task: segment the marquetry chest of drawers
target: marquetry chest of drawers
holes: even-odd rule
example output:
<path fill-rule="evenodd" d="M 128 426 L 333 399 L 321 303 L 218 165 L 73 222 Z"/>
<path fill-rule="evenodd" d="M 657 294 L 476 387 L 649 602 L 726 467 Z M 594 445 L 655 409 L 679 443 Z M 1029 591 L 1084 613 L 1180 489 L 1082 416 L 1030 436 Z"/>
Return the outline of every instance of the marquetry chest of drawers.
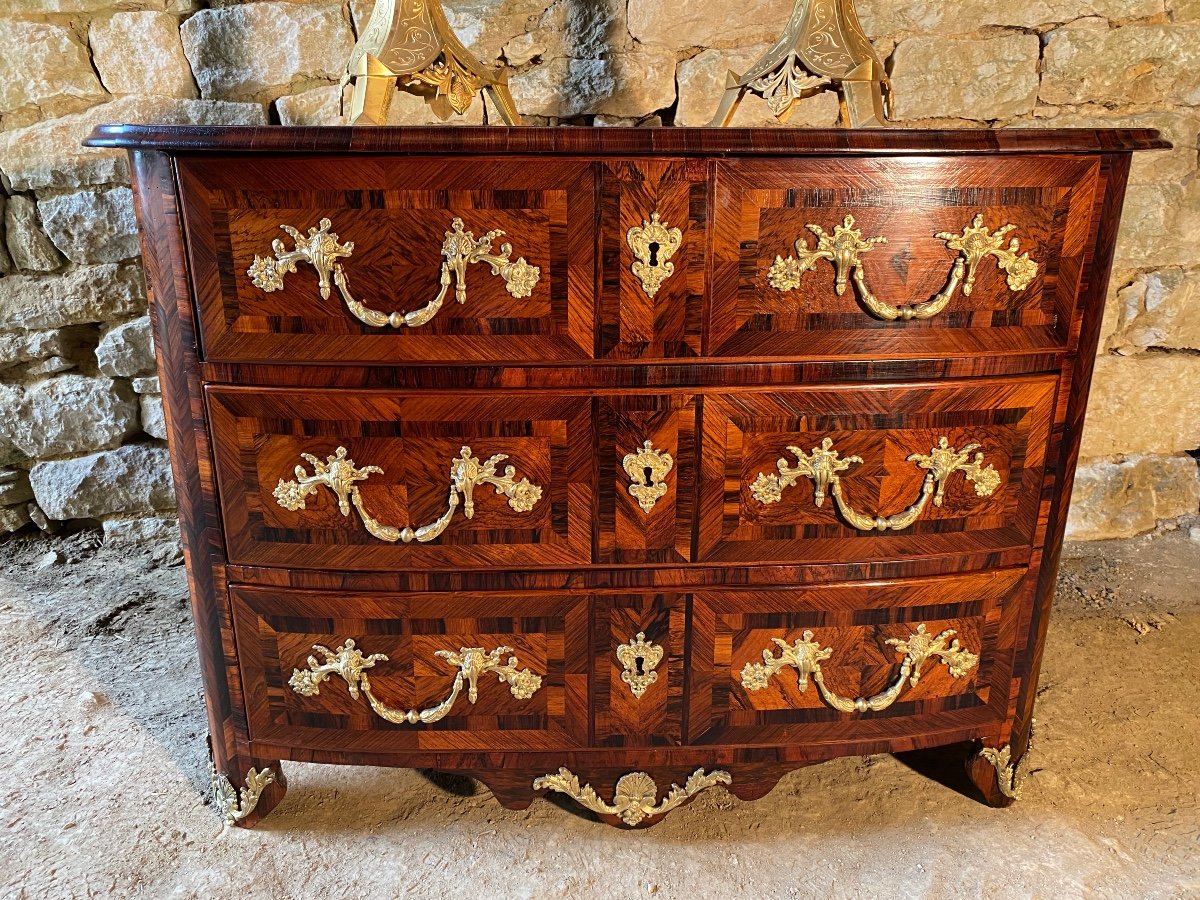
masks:
<path fill-rule="evenodd" d="M 862 131 L 494 128 L 316 129 L 103 126 L 91 144 L 130 149 L 208 707 L 219 805 L 229 821 L 250 825 L 283 799 L 282 760 L 420 767 L 469 773 L 516 809 L 546 790 L 564 793 L 615 825 L 644 826 L 717 783 L 746 800 L 763 796 L 787 770 L 833 757 L 962 744 L 970 776 L 988 803 L 1010 803 L 1030 733 L 1033 698 L 1131 151 L 1166 146 L 1150 131 Z"/>

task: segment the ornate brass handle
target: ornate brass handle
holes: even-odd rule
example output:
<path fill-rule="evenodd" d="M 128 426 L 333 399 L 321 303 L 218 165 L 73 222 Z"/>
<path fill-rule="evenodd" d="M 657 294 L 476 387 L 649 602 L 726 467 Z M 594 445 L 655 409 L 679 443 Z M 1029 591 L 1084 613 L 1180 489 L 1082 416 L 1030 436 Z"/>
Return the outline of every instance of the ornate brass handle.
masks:
<path fill-rule="evenodd" d="M 913 454 L 906 458 L 927 471 L 918 500 L 906 510 L 888 517 L 863 515 L 851 508 L 844 498 L 839 473 L 864 460 L 855 455 L 841 459 L 837 450 L 832 449 L 832 439 L 824 437 L 820 447 L 807 454 L 793 445 L 786 449 L 797 457 L 798 464 L 791 468 L 783 457 L 777 461 L 778 474 L 759 473 L 750 486 L 751 494 L 762 504 L 776 503 L 781 499 L 783 490 L 796 484 L 802 476 L 814 481 L 814 502 L 817 507 L 823 506 L 827 490 L 831 493 L 839 512 L 852 527 L 862 531 L 902 530 L 912 525 L 923 512 L 931 498 L 936 507 L 942 506 L 946 481 L 955 471 L 961 471 L 974 486 L 977 496 L 991 496 L 999 485 L 1001 477 L 992 465 L 983 466 L 983 453 L 979 451 L 971 462 L 966 461 L 970 452 L 978 449 L 980 444 L 970 443 L 961 450 L 949 446 L 947 438 L 943 436 L 929 454 Z"/>
<path fill-rule="evenodd" d="M 654 780 L 646 772 L 632 772 L 621 777 L 616 784 L 613 803 L 609 804 L 602 800 L 590 784 L 581 785 L 578 777 L 564 766 L 556 773 L 539 777 L 533 781 L 533 790 L 548 789 L 565 794 L 589 810 L 602 814 L 619 816 L 626 825 L 636 826 L 645 819 L 660 816 L 672 810 L 700 792 L 718 784 L 731 784 L 732 778 L 728 771 L 716 770 L 706 774 L 702 767 L 694 771 L 683 787 L 673 783 L 667 795 L 660 803 L 657 799 L 658 789 Z"/>
<path fill-rule="evenodd" d="M 357 482 L 364 481 L 372 474 L 383 474 L 379 466 L 357 467 L 352 459 L 347 459 L 347 448 L 340 446 L 323 462 L 307 452 L 300 455 L 314 468 L 311 476 L 301 464 L 294 468 L 295 480 L 280 480 L 273 493 L 278 505 L 290 511 L 304 510 L 307 497 L 318 492 L 319 486 L 327 487 L 336 495 L 341 515 L 349 516 L 351 505 L 356 510 L 368 532 L 378 539 L 390 542 L 429 542 L 441 535 L 448 526 L 462 497 L 463 511 L 467 518 L 474 518 L 473 491 L 478 484 L 487 484 L 494 487 L 496 494 L 506 496 L 510 507 L 517 512 L 530 512 L 541 497 L 543 489 L 523 477 L 519 482 L 515 480 L 516 469 L 506 465 L 503 475 L 496 475 L 497 465 L 509 456 L 497 453 L 483 462 L 474 456 L 469 446 L 462 446 L 459 457 L 450 463 L 450 486 L 447 510 L 435 521 L 417 528 L 393 526 L 381 523 L 366 512 Z"/>
<path fill-rule="evenodd" d="M 771 649 L 763 650 L 763 663 L 747 663 L 741 674 L 742 685 L 750 692 L 766 689 L 771 678 L 788 666 L 797 669 L 799 690 L 805 692 L 811 675 L 822 698 L 832 707 L 843 712 L 880 711 L 892 705 L 902 692 L 906 679 L 913 688 L 919 683 L 922 667 L 930 657 L 937 657 L 946 665 L 954 678 L 964 677 L 978 662 L 978 655 L 961 647 L 957 638 L 947 643 L 956 633 L 953 629 L 944 630 L 935 637 L 926 634 L 926 627 L 923 623 L 906 640 L 888 639 L 886 643 L 905 655 L 897 679 L 884 691 L 871 697 L 845 698 L 833 692 L 825 683 L 820 663 L 830 658 L 833 652 L 832 648 L 822 649 L 819 642 L 813 640 L 813 631 L 805 630 L 802 638 L 791 644 L 779 638 L 771 639 L 779 649 L 779 656 L 775 656 Z"/>
<path fill-rule="evenodd" d="M 463 220 L 455 216 L 445 237 L 441 252 L 445 260 L 441 267 L 439 292 L 425 305 L 413 311 L 385 313 L 370 308 L 352 296 L 348 286 L 348 276 L 338 259 L 351 257 L 354 247 L 354 242 L 340 243 L 337 234 L 330 231 L 331 221 L 325 217 L 305 235 L 289 225 L 279 226 L 294 239 L 294 249 L 288 251 L 281 239 L 272 242 L 273 257 L 256 256 L 247 272 L 255 286 L 268 293 L 283 289 L 285 274 L 296 272 L 298 262 L 310 263 L 318 273 L 320 297 L 328 299 L 333 281 L 350 312 L 361 321 L 373 327 L 416 327 L 428 323 L 442 307 L 453 279 L 455 286 L 455 300 L 462 305 L 467 300 L 466 271 L 467 265 L 483 262 L 503 278 L 509 293 L 516 298 L 529 297 L 540 276 L 540 268 L 529 264 L 524 257 L 511 261 L 512 246 L 507 243 L 502 244 L 499 255 L 492 253 L 492 241 L 505 233 L 501 230 L 491 230 L 477 240 L 472 232 L 465 231 Z"/>
<path fill-rule="evenodd" d="M 500 682 L 507 683 L 513 696 L 522 700 L 528 699 L 540 688 L 542 679 L 527 668 L 517 671 L 517 656 L 510 656 L 506 664 L 501 662 L 501 656 L 512 651 L 512 647 L 502 646 L 486 652 L 483 648 L 462 647 L 458 652 L 440 650 L 435 652 L 435 656 L 458 668 L 450 693 L 445 700 L 425 710 L 401 710 L 387 706 L 374 695 L 366 669 L 375 667 L 376 662 L 389 660 L 385 654 L 363 655 L 351 638 L 334 652 L 319 644 L 312 648 L 324 658 L 324 663 L 312 655 L 307 658 L 308 669 L 294 669 L 289 684 L 297 694 L 307 697 L 318 695 L 321 684 L 336 674 L 347 683 L 351 698 L 365 696 L 373 711 L 382 718 L 396 724 L 433 723 L 445 717 L 456 702 L 465 683 L 468 688 L 468 700 L 473 705 L 478 699 L 478 676 L 489 673 L 496 674 Z"/>
<path fill-rule="evenodd" d="M 840 296 L 844 294 L 848 279 L 852 280 L 859 299 L 871 314 L 883 320 L 931 318 L 945 309 L 961 284 L 963 294 L 968 296 L 972 293 L 978 265 L 988 256 L 995 256 L 998 266 L 1007 273 L 1007 283 L 1010 290 L 1021 291 L 1028 287 L 1038 272 L 1038 263 L 1030 258 L 1028 252 L 1018 255 L 1019 241 L 1014 237 L 1005 249 L 1003 238 L 1017 227 L 1007 223 L 993 233 L 983 223 L 981 213 L 959 234 L 940 232 L 935 235 L 951 249 L 958 252 L 943 290 L 927 301 L 911 305 L 892 305 L 877 298 L 866 285 L 862 269 L 862 255 L 888 240 L 884 237 L 862 238 L 862 231 L 854 228 L 855 220 L 851 214 L 828 235 L 818 224 L 805 225 L 818 239 L 817 247 L 811 250 L 803 234 L 795 242 L 795 256 L 777 256 L 767 274 L 769 284 L 783 293 L 800 288 L 803 274 L 815 268 L 819 260 L 829 260 L 835 270 L 835 291 Z"/>

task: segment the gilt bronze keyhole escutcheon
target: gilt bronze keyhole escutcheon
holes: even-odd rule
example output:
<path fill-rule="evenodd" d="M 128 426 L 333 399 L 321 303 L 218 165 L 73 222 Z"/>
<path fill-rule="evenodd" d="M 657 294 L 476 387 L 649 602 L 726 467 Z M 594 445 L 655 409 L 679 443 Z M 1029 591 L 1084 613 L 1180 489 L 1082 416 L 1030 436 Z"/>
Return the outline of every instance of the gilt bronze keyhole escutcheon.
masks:
<path fill-rule="evenodd" d="M 682 233 L 680 229 L 671 227 L 661 219 L 660 212 L 654 211 L 649 220 L 643 220 L 642 225 L 631 228 L 627 234 L 627 243 L 637 259 L 631 265 L 632 273 L 638 277 L 647 296 L 651 298 L 655 297 L 663 282 L 675 272 L 675 265 L 670 260 L 682 244 Z"/>

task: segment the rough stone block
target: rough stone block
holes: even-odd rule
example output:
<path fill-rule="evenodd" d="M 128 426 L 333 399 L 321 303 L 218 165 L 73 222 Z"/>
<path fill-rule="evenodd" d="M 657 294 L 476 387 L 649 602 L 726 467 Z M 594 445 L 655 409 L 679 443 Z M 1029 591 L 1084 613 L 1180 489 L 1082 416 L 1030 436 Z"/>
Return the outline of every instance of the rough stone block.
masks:
<path fill-rule="evenodd" d="M 1110 103 L 1117 99 L 1125 103 L 1170 103 L 1193 106 L 1200 105 L 1200 26 L 1176 24 L 1110 26 L 1105 19 L 1089 18 L 1074 22 L 1047 34 L 1040 96 L 1043 102 L 1051 104 Z"/>
<path fill-rule="evenodd" d="M 6 220 L 7 196 L 0 190 L 0 276 L 7 275 L 14 271 L 15 267 L 7 248 L 5 218 Z"/>
<path fill-rule="evenodd" d="M 72 328 L 47 331 L 20 331 L 0 333 L 0 371 L 28 362 L 49 359 L 53 357 L 69 357 L 78 353 L 85 340 L 84 329 Z"/>
<path fill-rule="evenodd" d="M 30 479 L 39 506 L 50 519 L 61 520 L 104 517 L 114 515 L 147 515 L 177 508 L 171 480 L 169 456 L 165 446 L 137 444 L 77 458 L 37 463 L 30 472 Z"/>
<path fill-rule="evenodd" d="M 1200 448 L 1200 357 L 1187 354 L 1148 353 L 1130 357 L 1103 355 L 1097 361 L 1082 442 L 1081 458 L 1092 458 L 1142 454 L 1172 455 Z"/>
<path fill-rule="evenodd" d="M 958 118 L 972 120 L 1006 119 L 1032 112 L 1038 96 L 1038 67 L 1040 44 L 1037 35 L 1018 34 L 982 39 L 949 39 L 942 37 L 917 37 L 900 41 L 892 57 L 894 91 L 897 119 Z"/>
<path fill-rule="evenodd" d="M 137 431 L 138 407 L 133 393 L 125 383 L 103 378 L 69 374 L 23 386 L 0 384 L 0 434 L 28 458 L 36 459 L 113 448 Z"/>
<path fill-rule="evenodd" d="M 0 508 L 0 534 L 7 534 L 16 531 L 30 522 L 30 516 L 25 506 L 12 507 Z"/>
<path fill-rule="evenodd" d="M 1189 178 L 1183 182 L 1141 185 L 1127 193 L 1116 248 L 1116 265 L 1129 268 L 1191 266 L 1200 260 L 1200 178 Z"/>
<path fill-rule="evenodd" d="M 134 12 L 119 12 L 91 23 L 89 37 L 94 62 L 106 89 L 113 94 L 162 95 L 184 98 L 194 98 L 199 94 L 181 42 L 179 17 L 166 12 L 149 10 Z"/>
<path fill-rule="evenodd" d="M 177 541 L 181 539 L 179 524 L 177 518 L 166 516 L 152 516 L 133 518 L 113 518 L 104 520 L 102 525 L 105 542 L 148 543 L 162 541 Z"/>
<path fill-rule="evenodd" d="M 659 0 L 630 0 L 628 7 L 628 28 L 633 38 L 643 44 L 657 45 L 674 49 L 736 47 L 751 43 L 774 41 L 785 28 L 794 0 L 715 0 L 665 5 Z"/>
<path fill-rule="evenodd" d="M 63 266 L 65 259 L 44 231 L 39 217 L 37 204 L 29 197 L 18 195 L 9 198 L 5 212 L 5 233 L 9 251 L 15 267 L 20 270 L 32 272 L 51 272 Z"/>
<path fill-rule="evenodd" d="M 56 276 L 35 276 L 13 275 L 0 279 L 0 330 L 59 328 L 65 326 L 123 319 L 144 312 L 146 308 L 146 296 L 141 272 L 138 265 L 128 263 L 78 267 Z"/>
<path fill-rule="evenodd" d="M 151 374 L 155 368 L 155 359 L 149 315 L 114 327 L 103 336 L 96 349 L 96 358 L 101 373 L 112 376 L 137 376 Z"/>
<path fill-rule="evenodd" d="M 705 126 L 712 120 L 724 91 L 727 73 L 731 70 L 740 75 L 769 49 L 767 43 L 734 50 L 708 50 L 678 64 L 677 83 L 679 97 L 674 124 L 684 126 Z M 800 102 L 785 125 L 795 127 L 829 127 L 836 125 L 839 115 L 839 102 L 836 92 L 826 91 Z M 748 93 L 743 99 L 731 123 L 733 127 L 776 126 L 780 124 L 761 98 Z"/>
<path fill-rule="evenodd" d="M 117 187 L 103 191 L 87 191 L 53 197 L 39 201 L 38 206 L 46 232 L 59 250 L 74 262 L 82 264 L 116 262 L 137 256 L 139 252 L 138 233 L 131 189 L 124 187 Z"/>
<path fill-rule="evenodd" d="M 139 398 L 142 430 L 150 436 L 165 440 L 167 436 L 167 428 L 161 394 L 141 394 Z"/>
<path fill-rule="evenodd" d="M 994 0 L 956 0 L 952 2 L 927 3 L 908 0 L 872 0 L 857 6 L 864 29 L 873 37 L 902 32 L 912 32 L 920 34 L 963 34 L 975 32 L 985 26 L 1002 26 L 1032 29 L 1038 26 L 1070 22 L 1082 17 L 1095 16 L 1125 20 L 1161 14 L 1164 10 L 1163 0 L 1024 0 L 1018 3 L 999 3 Z"/>
<path fill-rule="evenodd" d="M 0 483 L 0 506 L 23 506 L 34 497 L 30 486 L 27 472 L 19 469 L 10 469 L 3 472 L 3 479 Z"/>
<path fill-rule="evenodd" d="M 125 151 L 85 148 L 81 143 L 97 124 L 119 122 L 191 124 L 203 125 L 266 124 L 265 108 L 259 103 L 239 103 L 128 96 L 93 107 L 83 112 L 41 122 L 27 127 L 0 132 L 0 167 L 14 190 L 71 189 L 113 183 L 127 183 L 129 179 Z"/>
<path fill-rule="evenodd" d="M 642 48 L 593 59 L 557 58 L 512 78 L 511 87 L 518 110 L 525 115 L 567 118 L 594 113 L 608 114 L 637 118 L 673 105 L 675 98 L 675 56 L 673 52 L 655 48 Z"/>
<path fill-rule="evenodd" d="M 78 107 L 80 103 L 95 102 L 104 97 L 104 91 L 92 68 L 87 49 L 76 40 L 71 30 L 63 25 L 6 18 L 0 19 L 0 112 L 16 110 L 26 106 L 37 106 L 50 115 Z"/>
<path fill-rule="evenodd" d="M 1173 268 L 1140 274 L 1130 283 L 1117 292 L 1119 316 L 1117 327 L 1107 343 L 1110 348 L 1124 355 L 1131 355 L 1149 348 L 1200 350 L 1200 273 Z"/>
<path fill-rule="evenodd" d="M 133 378 L 131 382 L 134 392 L 138 394 L 161 394 L 161 389 L 159 376 L 154 376 Z"/>
<path fill-rule="evenodd" d="M 1103 460 L 1086 462 L 1079 467 L 1073 489 L 1066 536 L 1068 540 L 1097 540 L 1129 537 L 1152 530 L 1158 521 L 1196 514 L 1200 504 L 1200 471 L 1195 460 L 1186 455 L 1172 456 L 1134 456 L 1116 462 Z"/>
<path fill-rule="evenodd" d="M 224 99 L 271 99 L 286 92 L 294 82 L 338 79 L 355 42 L 340 5 L 306 5 L 282 2 L 262 2 L 245 5 L 202 10 L 185 21 L 181 30 L 183 46 L 204 98 Z"/>

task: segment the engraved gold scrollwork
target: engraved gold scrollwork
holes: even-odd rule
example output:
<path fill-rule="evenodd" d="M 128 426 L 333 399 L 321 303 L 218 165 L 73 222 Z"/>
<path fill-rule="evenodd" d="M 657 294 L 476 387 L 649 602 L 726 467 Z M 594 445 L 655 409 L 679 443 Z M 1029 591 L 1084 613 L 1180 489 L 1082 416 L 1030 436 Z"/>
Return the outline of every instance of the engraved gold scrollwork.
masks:
<path fill-rule="evenodd" d="M 319 492 L 319 487 L 326 487 L 336 496 L 339 510 L 343 516 L 349 516 L 351 507 L 357 512 L 368 532 L 378 539 L 389 542 L 429 542 L 441 535 L 450 523 L 461 500 L 466 518 L 474 517 L 474 489 L 483 483 L 494 488 L 496 494 L 507 497 L 509 508 L 521 513 L 530 512 L 542 496 L 542 488 L 523 477 L 517 482 L 515 468 L 509 464 L 501 475 L 496 473 L 499 464 L 509 456 L 497 453 L 481 463 L 469 446 L 462 446 L 459 457 L 450 463 L 450 483 L 447 511 L 433 522 L 416 528 L 392 526 L 379 522 L 366 511 L 358 483 L 365 480 L 372 474 L 384 474 L 378 465 L 358 468 L 342 445 L 323 462 L 307 452 L 300 455 L 314 469 L 311 475 L 301 464 L 295 467 L 293 480 L 280 480 L 272 494 L 279 506 L 290 511 L 305 510 L 308 497 Z"/>
<path fill-rule="evenodd" d="M 387 721 L 397 724 L 436 723 L 449 713 L 466 685 L 470 704 L 475 704 L 478 698 L 478 679 L 482 674 L 496 674 L 500 683 L 507 683 L 513 697 L 523 700 L 531 698 L 541 686 L 543 679 L 526 668 L 519 670 L 517 656 L 509 656 L 507 663 L 502 662 L 501 655 L 512 652 L 512 647 L 502 646 L 487 652 L 484 648 L 461 647 L 458 652 L 439 650 L 434 655 L 458 669 L 449 695 L 435 706 L 422 710 L 415 709 L 403 710 L 390 707 L 375 696 L 366 670 L 389 658 L 384 654 L 363 655 L 352 638 L 333 651 L 319 644 L 312 648 L 323 657 L 323 661 L 314 656 L 307 657 L 307 669 L 294 669 L 289 684 L 295 693 L 305 697 L 318 696 L 321 685 L 333 675 L 338 675 L 347 683 L 350 696 L 355 699 L 362 695 L 376 714 Z"/>
<path fill-rule="evenodd" d="M 329 299 L 332 285 L 336 287 L 348 309 L 357 319 L 372 327 L 418 327 L 431 321 L 441 309 L 453 281 L 455 301 L 463 305 L 467 299 L 466 271 L 468 266 L 482 262 L 503 279 L 509 294 L 518 299 L 530 297 L 540 277 L 540 268 L 530 264 L 522 257 L 512 260 L 512 245 L 503 243 L 498 254 L 493 253 L 493 241 L 505 234 L 502 230 L 490 230 L 477 240 L 472 231 L 466 231 L 463 220 L 456 216 L 445 233 L 441 254 L 445 259 L 441 266 L 439 291 L 427 304 L 412 311 L 385 313 L 374 309 L 353 297 L 348 286 L 348 275 L 340 260 L 352 256 L 354 242 L 341 243 L 328 218 L 324 218 L 304 235 L 289 225 L 280 226 L 293 240 L 295 248 L 288 250 L 280 238 L 272 242 L 273 257 L 256 255 L 247 273 L 255 286 L 267 293 L 283 289 L 285 275 L 295 273 L 300 262 L 311 264 L 318 275 L 319 292 L 323 299 Z"/>
<path fill-rule="evenodd" d="M 860 531 L 898 531 L 910 527 L 923 513 L 931 499 L 936 507 L 942 507 L 946 482 L 954 472 L 961 472 L 974 486 L 977 496 L 988 497 L 1000 486 L 1000 475 L 991 464 L 983 465 L 984 453 L 976 452 L 973 459 L 967 460 L 971 453 L 980 449 L 977 443 L 966 444 L 961 450 L 949 445 L 948 439 L 943 435 L 929 454 L 912 454 L 906 459 L 927 471 L 918 500 L 906 510 L 888 517 L 864 515 L 854 510 L 845 499 L 839 473 L 864 460 L 857 456 L 840 457 L 830 437 L 823 438 L 820 447 L 807 454 L 796 446 L 786 447 L 798 460 L 793 468 L 783 457 L 776 461 L 778 473 L 759 473 L 750 485 L 751 495 L 762 504 L 770 504 L 780 501 L 784 490 L 797 484 L 802 477 L 814 482 L 814 505 L 822 507 L 827 491 L 833 496 L 836 507 L 848 524 Z"/>
<path fill-rule="evenodd" d="M 673 459 L 670 453 L 654 449 L 651 440 L 646 440 L 638 452 L 625 455 L 622 464 L 631 482 L 628 488 L 629 494 L 635 498 L 644 512 L 650 512 L 659 498 L 665 495 L 668 489 L 665 479 L 673 466 Z"/>
<path fill-rule="evenodd" d="M 807 630 L 792 644 L 778 638 L 772 639 L 778 649 L 778 657 L 769 649 L 763 650 L 763 663 L 747 663 L 741 673 L 741 683 L 747 691 L 763 690 L 768 686 L 770 679 L 788 667 L 794 668 L 798 675 L 799 691 L 806 692 L 810 675 L 822 698 L 832 707 L 842 712 L 880 711 L 892 705 L 903 691 L 906 682 L 915 688 L 920 680 L 923 664 L 932 657 L 936 657 L 947 666 L 953 678 L 965 677 L 978 664 L 978 655 L 962 647 L 958 639 L 950 640 L 956 632 L 949 628 L 934 636 L 928 635 L 923 623 L 907 639 L 888 639 L 885 643 L 904 655 L 898 677 L 886 690 L 871 697 L 848 698 L 838 695 L 826 685 L 820 664 L 832 656 L 833 648 L 822 648 L 819 642 L 813 640 L 813 631 Z"/>
<path fill-rule="evenodd" d="M 733 777 L 726 771 L 716 770 L 706 774 L 702 767 L 692 773 L 683 787 L 673 783 L 665 799 L 658 803 L 658 789 L 654 780 L 645 772 L 634 772 L 622 776 L 616 784 L 613 803 L 609 804 L 602 800 L 590 784 L 581 785 L 578 777 L 564 766 L 555 774 L 550 774 L 534 779 L 533 790 L 547 789 L 565 794 L 586 808 L 598 813 L 618 816 L 626 825 L 635 826 L 647 819 L 658 817 L 676 808 L 702 791 L 719 784 L 730 785 Z"/>
<path fill-rule="evenodd" d="M 254 768 L 248 770 L 244 785 L 239 792 L 225 775 L 218 773 L 214 765 L 210 765 L 210 780 L 217 808 L 227 824 L 234 825 L 248 817 L 256 808 L 264 789 L 276 780 L 273 772 L 269 767 L 260 771 Z"/>
<path fill-rule="evenodd" d="M 981 213 L 961 233 L 939 232 L 935 236 L 944 241 L 947 247 L 959 254 L 954 260 L 944 288 L 930 300 L 910 305 L 893 305 L 878 298 L 867 286 L 862 266 L 863 256 L 877 245 L 887 243 L 887 238 L 880 236 L 863 239 L 861 228 L 856 230 L 854 217 L 848 214 L 830 235 L 817 224 L 805 225 L 817 238 L 817 246 L 811 250 L 803 234 L 795 241 L 795 256 L 777 256 L 767 272 L 767 280 L 771 287 L 786 293 L 800 288 L 805 273 L 814 269 L 821 260 L 829 260 L 835 271 L 835 291 L 839 296 L 844 295 L 848 282 L 852 282 L 859 300 L 873 316 L 886 321 L 931 318 L 946 309 L 961 285 L 964 296 L 972 293 L 979 264 L 988 256 L 995 257 L 998 266 L 1007 274 L 1007 286 L 1014 292 L 1025 290 L 1038 272 L 1038 265 L 1027 252 L 1019 254 L 1019 241 L 1014 237 L 1005 248 L 1003 238 L 1017 227 L 1007 223 L 993 232 L 985 226 Z"/>
<path fill-rule="evenodd" d="M 632 227 L 627 234 L 627 242 L 636 257 L 631 266 L 634 275 L 638 277 L 647 296 L 651 298 L 655 297 L 663 282 L 675 272 L 675 265 L 670 260 L 682 244 L 682 233 L 679 228 L 671 227 L 661 220 L 659 212 L 654 211 L 649 221 L 644 220 L 641 226 Z"/>
<path fill-rule="evenodd" d="M 651 642 L 646 642 L 644 632 L 639 632 L 635 639 L 618 647 L 615 652 L 623 667 L 621 678 L 629 687 L 634 697 L 640 699 L 650 685 L 656 682 L 658 678 L 656 670 L 664 655 L 664 648 Z"/>

